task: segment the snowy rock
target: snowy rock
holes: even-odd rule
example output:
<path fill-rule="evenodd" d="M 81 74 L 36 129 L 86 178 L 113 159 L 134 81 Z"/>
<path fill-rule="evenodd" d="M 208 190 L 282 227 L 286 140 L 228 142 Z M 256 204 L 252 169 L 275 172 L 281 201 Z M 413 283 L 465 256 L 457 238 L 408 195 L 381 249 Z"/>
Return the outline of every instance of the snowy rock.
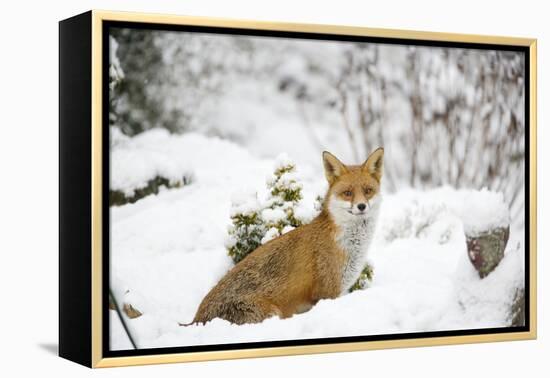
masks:
<path fill-rule="evenodd" d="M 509 238 L 510 228 L 509 227 L 500 227 L 481 233 L 476 233 L 476 236 L 470 236 L 466 235 L 466 239 L 468 254 L 470 260 L 478 272 L 481 278 L 483 278 L 493 271 L 500 262 L 504 256 L 505 249 Z"/>
<path fill-rule="evenodd" d="M 503 194 L 484 189 L 479 191 L 462 191 L 461 194 L 464 205 L 457 210 L 463 222 L 466 239 L 468 254 L 470 260 L 478 272 L 481 278 L 483 278 L 493 271 L 503 258 L 510 233 L 510 217 L 508 207 L 505 202 Z"/>
<path fill-rule="evenodd" d="M 460 217 L 463 223 L 466 235 L 473 237 L 484 234 L 491 230 L 510 227 L 510 213 L 503 194 L 499 192 L 494 192 L 487 189 L 481 190 L 459 190 L 457 198 L 461 203 L 454 202 L 452 206 Z"/>

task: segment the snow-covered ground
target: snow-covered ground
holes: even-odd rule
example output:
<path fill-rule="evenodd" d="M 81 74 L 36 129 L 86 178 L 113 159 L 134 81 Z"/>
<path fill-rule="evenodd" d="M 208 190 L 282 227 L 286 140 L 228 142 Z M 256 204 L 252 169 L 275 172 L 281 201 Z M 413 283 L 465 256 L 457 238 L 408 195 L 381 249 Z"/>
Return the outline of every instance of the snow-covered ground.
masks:
<path fill-rule="evenodd" d="M 231 199 L 237 193 L 264 190 L 266 178 L 272 173 L 274 159 L 261 157 L 230 141 L 195 133 L 173 136 L 162 130 L 151 130 L 131 139 L 116 137 L 112 147 L 112 188 L 130 193 L 158 174 L 177 181 L 183 176 L 192 176 L 192 183 L 177 189 L 167 189 L 132 204 L 111 208 L 111 286 L 119 303 L 129 303 L 144 314 L 127 322 L 139 348 L 162 347 L 381 334 L 497 327 L 507 326 L 509 319 L 509 309 L 516 289 L 524 284 L 523 236 L 513 228 L 504 259 L 489 277 L 481 279 L 468 259 L 464 230 L 473 231 L 488 224 L 500 225 L 508 220 L 501 210 L 502 201 L 498 194 L 445 188 L 423 191 L 408 189 L 385 195 L 375 239 L 369 253 L 374 269 L 374 279 L 370 287 L 335 299 L 321 301 L 308 312 L 286 319 L 270 318 L 260 324 L 236 326 L 219 319 L 202 326 L 179 327 L 177 322 L 191 322 L 201 299 L 233 265 L 224 246 L 230 221 Z M 319 165 L 298 162 L 298 173 L 304 187 L 305 201 L 311 202 L 327 188 Z M 111 350 L 132 348 L 115 313 L 111 311 Z"/>

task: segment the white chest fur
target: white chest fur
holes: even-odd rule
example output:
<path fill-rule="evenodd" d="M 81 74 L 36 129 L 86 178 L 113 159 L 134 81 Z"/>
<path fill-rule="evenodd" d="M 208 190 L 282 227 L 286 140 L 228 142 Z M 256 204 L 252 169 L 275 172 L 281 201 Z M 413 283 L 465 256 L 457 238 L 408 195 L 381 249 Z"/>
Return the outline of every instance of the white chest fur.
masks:
<path fill-rule="evenodd" d="M 381 199 L 378 199 L 371 202 L 370 207 L 367 211 L 367 215 L 361 216 L 352 215 L 347 212 L 338 211 L 342 208 L 340 204 L 335 204 L 335 208 L 331 209 L 334 219 L 340 230 L 336 237 L 336 241 L 343 250 L 345 254 L 345 260 L 342 272 L 342 279 L 341 284 L 342 290 L 342 294 L 345 294 L 358 278 L 366 263 L 368 250 L 373 238 L 378 216 Z"/>

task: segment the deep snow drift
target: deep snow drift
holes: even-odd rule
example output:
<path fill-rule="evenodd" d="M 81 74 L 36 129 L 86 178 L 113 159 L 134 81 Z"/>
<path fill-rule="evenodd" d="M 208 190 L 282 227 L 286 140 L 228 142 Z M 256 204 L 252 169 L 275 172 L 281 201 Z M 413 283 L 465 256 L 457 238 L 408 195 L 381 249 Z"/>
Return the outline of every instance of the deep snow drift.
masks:
<path fill-rule="evenodd" d="M 144 314 L 127 322 L 139 348 L 161 347 L 380 334 L 496 327 L 506 326 L 509 321 L 509 309 L 517 288 L 522 287 L 524 274 L 524 247 L 521 232 L 512 231 L 505 257 L 493 273 L 481 280 L 468 259 L 464 231 L 474 232 L 485 227 L 502 225 L 508 222 L 508 212 L 502 209 L 502 198 L 496 193 L 440 188 L 428 191 L 406 189 L 384 197 L 379 224 L 369 255 L 374 268 L 374 279 L 370 287 L 335 299 L 321 301 L 308 312 L 286 319 L 271 318 L 260 324 L 237 326 L 219 319 L 202 326 L 179 327 L 177 322 L 190 323 L 202 298 L 233 265 L 224 246 L 230 221 L 231 199 L 237 193 L 265 190 L 265 179 L 272 173 L 274 160 L 259 159 L 234 143 L 197 134 L 173 136 L 162 130 L 151 130 L 131 139 L 117 137 L 112 147 L 112 187 L 129 193 L 157 174 L 176 180 L 185 175 L 193 177 L 192 183 L 181 188 L 166 190 L 132 204 L 111 208 L 111 286 L 120 304 L 130 303 Z M 304 163 L 297 166 L 304 189 L 304 196 L 314 213 L 314 198 L 326 189 L 323 172 Z M 111 311 L 111 349 L 125 349 L 131 347 L 115 313 Z"/>

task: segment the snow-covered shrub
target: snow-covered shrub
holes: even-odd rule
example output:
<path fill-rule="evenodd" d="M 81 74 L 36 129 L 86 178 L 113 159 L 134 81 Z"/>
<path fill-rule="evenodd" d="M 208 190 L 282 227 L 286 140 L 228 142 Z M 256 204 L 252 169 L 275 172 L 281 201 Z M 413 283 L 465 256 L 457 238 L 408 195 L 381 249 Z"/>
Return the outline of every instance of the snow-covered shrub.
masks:
<path fill-rule="evenodd" d="M 400 216 L 395 218 L 389 223 L 384 226 L 382 233 L 386 241 L 391 242 L 397 239 L 418 238 L 425 237 L 430 234 L 435 234 L 431 231 L 432 226 L 444 218 L 449 211 L 443 202 L 439 203 L 428 202 L 420 198 L 412 198 L 410 202 L 405 205 L 401 206 Z M 440 230 L 435 230 L 439 232 L 437 236 L 441 245 L 447 241 L 449 236 L 447 232 L 450 227 L 444 227 Z"/>
<path fill-rule="evenodd" d="M 109 190 L 109 206 L 121 206 L 130 203 L 134 203 L 141 199 L 154 194 L 158 194 L 162 188 L 170 189 L 183 187 L 191 182 L 189 177 L 184 176 L 180 179 L 176 180 L 170 180 L 161 176 L 157 176 L 147 181 L 144 187 L 137 188 L 132 190 L 131 193 L 118 190 Z"/>
<path fill-rule="evenodd" d="M 118 96 L 118 92 L 120 85 L 123 80 L 125 76 L 118 57 L 117 52 L 118 48 L 118 44 L 116 40 L 111 36 L 109 36 L 110 51 L 109 64 L 109 123 L 114 124 L 117 120 L 116 103 Z"/>
<path fill-rule="evenodd" d="M 269 197 L 266 202 L 267 207 L 262 212 L 262 217 L 266 229 L 266 233 L 262 239 L 262 244 L 295 228 L 303 224 L 296 214 L 296 207 L 302 199 L 302 186 L 297 180 L 295 172 L 295 164 L 282 154 L 277 161 L 273 175 L 267 181 L 267 187 L 269 191 Z"/>
<path fill-rule="evenodd" d="M 129 137 L 123 134 L 118 128 L 110 126 L 111 165 L 110 190 L 109 197 L 110 205 L 122 205 L 135 202 L 144 197 L 154 194 L 158 194 L 161 188 L 179 188 L 190 184 L 195 179 L 193 157 L 197 152 L 197 148 L 192 146 L 193 142 L 198 143 L 200 138 L 189 134 L 185 137 L 177 136 L 171 136 L 167 130 L 159 129 L 150 130 L 133 137 Z"/>
<path fill-rule="evenodd" d="M 110 49 L 109 72 L 109 88 L 111 92 L 124 78 L 124 73 L 121 66 L 117 55 L 118 45 L 117 41 L 111 36 L 109 37 Z"/>
<path fill-rule="evenodd" d="M 267 197 L 260 200 L 255 192 L 234 197 L 232 202 L 231 219 L 232 223 L 229 227 L 228 232 L 229 236 L 226 242 L 226 247 L 235 264 L 261 245 L 303 224 L 309 219 L 298 210 L 302 198 L 302 187 L 297 178 L 295 164 L 285 155 L 281 155 L 277 159 L 272 176 L 268 178 L 266 183 L 268 191 Z"/>
<path fill-rule="evenodd" d="M 368 262 L 367 262 L 360 275 L 356 282 L 350 287 L 349 291 L 350 293 L 357 290 L 362 290 L 367 288 L 372 281 L 374 276 L 373 266 Z"/>
<path fill-rule="evenodd" d="M 324 198 L 323 196 L 319 195 L 317 195 L 315 199 L 314 205 L 314 209 L 318 212 L 321 212 L 322 208 L 323 208 Z"/>
<path fill-rule="evenodd" d="M 261 215 L 262 211 L 256 194 L 248 195 L 234 196 L 232 200 L 232 209 L 230 214 L 232 223 L 228 229 L 228 237 L 226 241 L 226 246 L 229 255 L 235 263 L 239 262 L 250 253 L 260 246 L 266 231 L 264 222 Z"/>

